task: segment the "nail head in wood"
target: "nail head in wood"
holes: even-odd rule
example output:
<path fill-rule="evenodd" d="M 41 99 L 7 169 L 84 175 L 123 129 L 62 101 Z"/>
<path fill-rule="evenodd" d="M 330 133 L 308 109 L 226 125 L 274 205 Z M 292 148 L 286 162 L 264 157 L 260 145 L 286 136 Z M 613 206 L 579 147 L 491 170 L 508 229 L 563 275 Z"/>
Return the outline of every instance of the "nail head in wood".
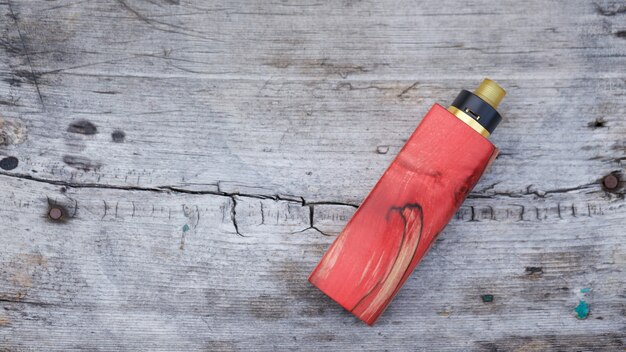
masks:
<path fill-rule="evenodd" d="M 54 207 L 50 209 L 48 214 L 51 219 L 54 220 L 59 220 L 61 219 L 63 215 L 63 211 L 59 208 Z"/>
<path fill-rule="evenodd" d="M 614 174 L 610 174 L 606 176 L 605 176 L 602 181 L 603 186 L 608 190 L 614 190 L 618 188 L 619 182 L 618 178 Z"/>

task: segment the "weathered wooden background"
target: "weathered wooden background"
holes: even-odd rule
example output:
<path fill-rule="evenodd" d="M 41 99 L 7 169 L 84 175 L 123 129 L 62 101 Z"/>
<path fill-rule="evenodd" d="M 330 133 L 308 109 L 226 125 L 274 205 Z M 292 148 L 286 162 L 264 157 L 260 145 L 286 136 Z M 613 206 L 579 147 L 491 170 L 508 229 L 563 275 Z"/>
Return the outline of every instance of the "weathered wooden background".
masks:
<path fill-rule="evenodd" d="M 392 1 L 343 1 L 0 0 L 0 350 L 197 350 L 220 351 L 275 350 L 451 350 L 506 351 L 585 350 L 622 351 L 626 349 L 626 208 L 623 171 L 626 160 L 626 3 L 622 1 Z M 306 277 L 433 102 L 450 103 L 461 88 L 474 88 L 485 75 L 499 82 L 509 93 L 500 110 L 506 119 L 491 138 L 503 151 L 376 326 L 367 327 L 307 283 Z"/>

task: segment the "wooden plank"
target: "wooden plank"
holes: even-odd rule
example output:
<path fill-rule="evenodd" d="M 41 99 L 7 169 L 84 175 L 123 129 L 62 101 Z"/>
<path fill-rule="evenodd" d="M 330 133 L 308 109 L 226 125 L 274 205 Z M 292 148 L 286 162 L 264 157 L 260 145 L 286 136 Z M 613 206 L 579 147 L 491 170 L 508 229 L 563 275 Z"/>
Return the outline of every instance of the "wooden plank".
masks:
<path fill-rule="evenodd" d="M 497 26 L 508 22 L 512 39 L 493 41 L 504 46 L 495 50 L 487 39 L 474 44 L 480 33 L 474 33 L 452 20 L 417 13 L 374 17 L 394 27 L 383 32 L 349 31 L 359 17 L 346 16 L 339 24 L 332 6 L 303 14 L 301 9 L 284 6 L 281 11 L 294 11 L 292 15 L 255 14 L 242 3 L 234 3 L 235 10 L 198 10 L 199 14 L 179 17 L 160 13 L 178 8 L 128 2 L 159 21 L 173 21 L 201 32 L 222 31 L 230 34 L 216 43 L 197 42 L 183 35 L 155 29 L 119 3 L 74 5 L 49 10 L 47 2 L 30 2 L 28 7 L 12 3 L 25 43 L 19 43 L 14 22 L 5 24 L 13 34 L 10 45 L 24 50 L 6 55 L 23 63 L 5 72 L 6 79 L 18 84 L 3 84 L 3 95 L 20 97 L 19 106 L 7 106 L 3 116 L 21 118 L 30 128 L 29 155 L 23 157 L 21 171 L 49 179 L 68 179 L 82 183 L 191 187 L 232 192 L 294 196 L 311 200 L 360 202 L 433 102 L 449 103 L 460 89 L 475 86 L 485 73 L 499 80 L 510 92 L 502 108 L 506 120 L 492 139 L 505 153 L 487 177 L 497 191 L 525 191 L 530 184 L 543 191 L 587 184 L 616 167 L 623 156 L 624 110 L 620 95 L 626 85 L 618 72 L 624 40 L 602 28 L 615 16 L 600 16 L 590 3 L 551 10 L 577 11 L 577 22 L 565 22 L 566 13 L 549 22 L 552 12 L 540 13 L 527 26 L 510 28 L 511 14 L 517 9 L 503 4 L 495 11 L 479 15 L 484 22 Z M 309 59 L 289 57 L 281 47 L 288 44 L 288 38 L 275 39 L 292 26 L 303 26 L 303 18 L 322 20 L 320 34 L 299 35 L 303 43 L 289 44 L 293 51 L 300 48 Z M 69 125 L 85 119 L 100 128 L 92 137 L 67 132 Z M 331 28 L 337 32 L 329 39 L 346 43 L 360 42 L 361 48 L 333 47 L 325 38 Z M 453 33 L 457 42 L 478 45 L 487 53 L 460 45 L 439 49 Z M 548 178 L 534 169 L 517 167 L 530 159 L 546 173 L 560 175 Z M 126 145 L 113 144 L 111 134 L 118 130 L 125 132 Z M 283 64 L 264 64 L 270 55 L 281 58 Z M 581 144 L 575 153 L 568 153 L 574 141 Z M 31 95 L 14 92 L 29 85 Z M 288 22 L 271 27 L 273 17 Z M 29 75 L 37 78 L 37 88 L 29 84 Z M 606 128 L 588 127 L 602 120 Z M 436 8 L 420 9 L 426 14 L 436 13 Z M 434 30 L 444 22 L 448 23 L 441 33 Z M 529 28 L 540 20 L 545 20 L 543 26 Z M 509 175 L 511 167 L 517 170 L 517 178 Z M 36 88 L 42 93 L 42 102 L 37 99 Z M 537 41 L 537 36 L 548 36 L 547 40 Z M 102 156 L 102 148 L 112 151 Z"/>
<path fill-rule="evenodd" d="M 622 1 L 431 2 L 411 4 L 402 1 L 282 2 L 107 1 L 0 1 L 0 120 L 0 306 L 0 347 L 7 350 L 274 350 L 297 349 L 368 350 L 622 350 L 626 344 L 626 316 L 624 164 L 626 157 L 626 46 Z M 509 92 L 500 109 L 505 119 L 490 139 L 503 151 L 396 298 L 375 328 L 369 329 L 309 285 L 305 279 L 433 103 L 449 104 L 460 89 L 474 87 L 485 75 L 499 81 Z M 602 177 L 614 172 L 622 181 L 611 193 L 601 186 Z M 590 305 L 590 315 L 581 321 L 573 310 L 582 299 Z M 65 218 L 55 222 L 46 215 L 52 206 L 63 210 Z M 482 302 L 483 295 L 493 295 L 493 302 Z M 17 158 L 17 167 L 1 160 Z"/>
<path fill-rule="evenodd" d="M 329 222 L 337 227 L 346 221 L 322 216 L 331 208 L 335 213 L 350 212 L 352 207 L 333 205 L 302 205 L 292 202 L 236 197 L 235 215 L 241 236 L 234 230 L 231 196 L 94 188 L 71 188 L 2 176 L 2 183 L 11 190 L 2 200 L 0 215 L 10 223 L 9 231 L 3 231 L 2 274 L 3 335 L 6 346 L 18 349 L 73 348 L 132 349 L 223 348 L 244 349 L 295 348 L 306 342 L 325 347 L 402 349 L 427 343 L 448 350 L 494 346 L 532 345 L 538 341 L 556 346 L 588 346 L 578 336 L 587 336 L 610 347 L 619 347 L 623 330 L 623 294 L 626 251 L 623 241 L 624 203 L 603 202 L 603 209 L 591 217 L 563 211 L 560 219 L 553 208 L 552 217 L 520 219 L 510 206 L 511 218 L 489 218 L 473 219 L 462 212 L 455 218 L 396 298 L 406 304 L 392 304 L 375 329 L 368 329 L 308 284 L 306 278 L 334 237 Z M 314 212 L 326 220 L 327 237 L 307 225 L 304 214 L 312 207 L 327 210 Z M 574 318 L 573 309 L 581 298 L 591 303 L 592 314 L 585 322 Z M 48 210 L 55 206 L 66 208 L 66 222 L 55 222 L 45 218 Z M 495 295 L 494 303 L 486 304 L 480 300 L 483 294 Z M 558 202 L 564 195 L 548 195 L 543 203 Z M 506 208 L 509 200 L 491 201 L 497 209 Z M 597 231 L 589 231 L 589 221 L 604 223 Z M 530 198 L 515 200 L 519 204 L 538 204 Z M 264 222 L 258 213 L 263 203 Z M 580 290 L 589 287 L 592 291 L 583 295 Z M 477 200 L 471 199 L 466 206 L 473 207 Z M 412 340 L 406 336 L 406 331 L 414 332 Z M 302 219 L 299 228 L 293 218 Z M 419 335 L 424 342 L 414 342 Z"/>

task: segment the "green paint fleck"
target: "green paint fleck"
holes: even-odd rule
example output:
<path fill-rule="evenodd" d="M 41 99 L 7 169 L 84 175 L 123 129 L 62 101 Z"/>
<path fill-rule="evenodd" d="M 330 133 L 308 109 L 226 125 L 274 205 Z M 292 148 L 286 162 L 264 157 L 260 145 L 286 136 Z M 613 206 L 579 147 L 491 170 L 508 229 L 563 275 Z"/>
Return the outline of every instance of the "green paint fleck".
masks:
<path fill-rule="evenodd" d="M 486 295 L 482 295 L 481 298 L 484 303 L 488 303 L 493 302 L 494 298 L 494 296 L 490 294 L 484 294 Z"/>
<path fill-rule="evenodd" d="M 580 319 L 586 319 L 589 314 L 589 306 L 586 301 L 582 300 L 580 300 L 578 306 L 574 309 L 577 314 L 577 318 Z"/>
<path fill-rule="evenodd" d="M 591 291 L 591 289 L 589 288 L 583 288 L 579 291 L 582 293 L 587 293 Z"/>
<path fill-rule="evenodd" d="M 188 224 L 185 224 L 183 227 L 183 232 L 186 232 L 190 230 L 190 228 Z"/>

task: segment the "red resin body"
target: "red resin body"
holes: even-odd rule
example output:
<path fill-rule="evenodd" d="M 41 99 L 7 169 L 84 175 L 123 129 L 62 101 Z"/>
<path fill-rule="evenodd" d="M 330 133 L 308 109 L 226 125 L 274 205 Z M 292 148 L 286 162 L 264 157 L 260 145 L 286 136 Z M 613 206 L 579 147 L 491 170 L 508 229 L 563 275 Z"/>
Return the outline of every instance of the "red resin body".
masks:
<path fill-rule="evenodd" d="M 400 152 L 332 245 L 310 276 L 309 281 L 331 298 L 369 325 L 373 324 L 390 302 L 477 182 L 487 167 L 497 154 L 497 150 L 493 144 L 440 105 L 435 104 L 427 114 Z"/>

